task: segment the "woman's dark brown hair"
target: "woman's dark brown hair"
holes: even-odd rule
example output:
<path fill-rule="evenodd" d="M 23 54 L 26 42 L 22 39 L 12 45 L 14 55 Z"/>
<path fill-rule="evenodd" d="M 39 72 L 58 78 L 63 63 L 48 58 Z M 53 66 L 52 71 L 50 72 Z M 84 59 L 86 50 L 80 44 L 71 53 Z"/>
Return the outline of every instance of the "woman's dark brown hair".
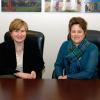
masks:
<path fill-rule="evenodd" d="M 87 30 L 87 23 L 83 18 L 79 17 L 74 17 L 70 19 L 69 24 L 69 32 L 67 37 L 69 41 L 71 39 L 71 35 L 70 32 L 71 34 L 71 29 L 73 25 L 78 24 L 79 24 L 79 25 L 83 30 L 85 33 Z"/>

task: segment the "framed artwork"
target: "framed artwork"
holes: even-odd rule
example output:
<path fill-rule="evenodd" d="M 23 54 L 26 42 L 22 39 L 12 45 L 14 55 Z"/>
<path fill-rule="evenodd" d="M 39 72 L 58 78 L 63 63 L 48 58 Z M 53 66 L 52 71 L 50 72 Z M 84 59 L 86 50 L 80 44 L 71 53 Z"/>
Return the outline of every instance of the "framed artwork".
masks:
<path fill-rule="evenodd" d="M 100 0 L 45 0 L 45 12 L 100 12 Z"/>
<path fill-rule="evenodd" d="M 87 0 L 88 2 L 86 2 L 85 11 L 88 12 L 100 12 L 100 0 Z M 90 1 L 91 2 L 89 2 L 89 1 Z"/>
<path fill-rule="evenodd" d="M 1 0 L 1 11 L 6 12 L 41 12 L 41 0 Z"/>

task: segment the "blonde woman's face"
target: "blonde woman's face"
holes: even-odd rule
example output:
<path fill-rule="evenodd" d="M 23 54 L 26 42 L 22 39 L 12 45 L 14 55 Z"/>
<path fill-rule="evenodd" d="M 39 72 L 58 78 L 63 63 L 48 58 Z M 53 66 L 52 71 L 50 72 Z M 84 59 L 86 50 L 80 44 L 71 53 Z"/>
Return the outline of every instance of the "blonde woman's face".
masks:
<path fill-rule="evenodd" d="M 72 41 L 76 44 L 79 45 L 84 38 L 86 34 L 83 29 L 78 25 L 80 24 L 74 24 L 71 29 L 71 37 Z"/>
<path fill-rule="evenodd" d="M 24 27 L 21 28 L 17 30 L 13 30 L 11 34 L 11 36 L 15 42 L 20 43 L 24 42 L 24 41 L 26 37 L 26 31 Z"/>

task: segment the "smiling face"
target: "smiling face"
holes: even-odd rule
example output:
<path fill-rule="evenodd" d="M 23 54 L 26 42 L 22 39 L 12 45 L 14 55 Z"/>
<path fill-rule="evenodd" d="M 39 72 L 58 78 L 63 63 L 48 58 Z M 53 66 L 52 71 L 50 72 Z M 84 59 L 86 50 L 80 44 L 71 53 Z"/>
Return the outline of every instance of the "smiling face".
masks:
<path fill-rule="evenodd" d="M 84 38 L 86 34 L 82 28 L 81 28 L 79 24 L 76 24 L 72 25 L 70 33 L 71 35 L 71 40 L 77 45 L 79 45 Z"/>
<path fill-rule="evenodd" d="M 22 27 L 22 28 L 14 30 L 11 32 L 11 36 L 14 41 L 14 42 L 19 43 L 23 43 L 26 37 L 26 31 L 24 27 Z"/>
<path fill-rule="evenodd" d="M 84 38 L 85 38 L 87 31 L 87 23 L 83 18 L 79 17 L 74 17 L 70 19 L 69 24 L 69 29 L 68 40 L 72 40 L 76 45 L 79 45 Z"/>
<path fill-rule="evenodd" d="M 24 21 L 20 19 L 14 19 L 11 23 L 9 27 L 10 34 L 12 38 L 14 41 L 14 42 L 19 43 L 23 43 L 26 37 L 26 33 L 28 29 L 27 23 Z"/>

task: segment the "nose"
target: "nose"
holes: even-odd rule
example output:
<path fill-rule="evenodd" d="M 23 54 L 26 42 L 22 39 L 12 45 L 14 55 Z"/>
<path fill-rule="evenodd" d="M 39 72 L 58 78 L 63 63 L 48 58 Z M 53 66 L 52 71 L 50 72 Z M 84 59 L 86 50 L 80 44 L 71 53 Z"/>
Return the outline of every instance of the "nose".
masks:
<path fill-rule="evenodd" d="M 74 32 L 74 35 L 78 35 L 78 32 Z"/>
<path fill-rule="evenodd" d="M 23 35 L 23 34 L 20 30 L 17 34 L 18 37 L 19 35 L 19 37 Z"/>
<path fill-rule="evenodd" d="M 20 31 L 18 31 L 18 35 L 21 35 L 22 32 Z"/>

